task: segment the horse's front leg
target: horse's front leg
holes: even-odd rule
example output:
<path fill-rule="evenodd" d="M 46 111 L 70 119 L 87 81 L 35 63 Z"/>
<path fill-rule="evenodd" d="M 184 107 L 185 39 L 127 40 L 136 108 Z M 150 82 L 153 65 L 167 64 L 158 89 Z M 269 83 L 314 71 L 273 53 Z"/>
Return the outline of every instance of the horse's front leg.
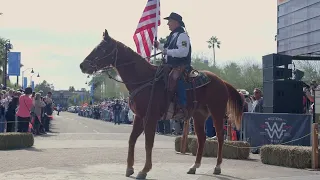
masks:
<path fill-rule="evenodd" d="M 127 166 L 126 175 L 127 177 L 131 176 L 134 172 L 134 167 L 133 169 L 134 161 L 134 151 L 136 142 L 138 138 L 141 134 L 143 131 L 143 120 L 139 116 L 135 116 L 135 118 L 133 122 L 133 127 L 129 140 L 128 156 L 127 159 Z"/>
<path fill-rule="evenodd" d="M 147 175 L 147 174 L 152 168 L 152 151 L 154 143 L 155 134 L 157 122 L 158 120 L 152 117 L 148 119 L 145 130 L 145 144 L 146 156 L 146 160 L 144 168 L 139 173 L 136 178 L 137 179 L 145 179 Z"/>

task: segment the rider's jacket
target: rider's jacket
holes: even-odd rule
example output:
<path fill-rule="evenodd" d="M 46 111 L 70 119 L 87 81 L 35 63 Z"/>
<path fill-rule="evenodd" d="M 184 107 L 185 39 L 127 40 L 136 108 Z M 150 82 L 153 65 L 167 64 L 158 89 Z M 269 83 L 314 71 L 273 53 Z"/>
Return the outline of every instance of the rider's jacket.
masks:
<path fill-rule="evenodd" d="M 166 43 L 162 46 L 160 45 L 159 49 L 162 50 L 167 49 L 166 62 L 168 64 L 174 66 L 172 67 L 177 67 L 183 65 L 185 65 L 190 66 L 191 62 L 191 48 L 190 39 L 189 37 L 182 27 L 180 27 L 175 30 L 171 32 L 168 38 Z"/>

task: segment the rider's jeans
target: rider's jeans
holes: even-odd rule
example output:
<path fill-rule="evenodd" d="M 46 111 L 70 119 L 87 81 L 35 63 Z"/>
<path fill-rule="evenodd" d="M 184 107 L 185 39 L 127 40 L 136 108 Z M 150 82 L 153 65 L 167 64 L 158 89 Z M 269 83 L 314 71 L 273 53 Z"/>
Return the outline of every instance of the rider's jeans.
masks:
<path fill-rule="evenodd" d="M 186 107 L 187 103 L 187 100 L 185 86 L 185 80 L 184 82 L 183 78 L 179 78 L 178 83 L 177 81 L 178 89 L 178 94 L 179 104 L 184 107 Z"/>

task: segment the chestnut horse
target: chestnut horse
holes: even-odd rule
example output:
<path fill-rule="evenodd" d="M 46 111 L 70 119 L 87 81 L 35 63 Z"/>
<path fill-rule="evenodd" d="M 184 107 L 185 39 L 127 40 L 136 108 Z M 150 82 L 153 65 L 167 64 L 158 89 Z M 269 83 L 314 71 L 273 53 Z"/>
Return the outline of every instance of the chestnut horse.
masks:
<path fill-rule="evenodd" d="M 122 43 L 111 38 L 106 30 L 103 34 L 103 38 L 99 45 L 88 55 L 80 65 L 80 67 L 83 73 L 92 74 L 107 67 L 113 67 L 117 69 L 118 73 L 129 91 L 130 92 L 140 89 L 130 101 L 130 107 L 135 114 L 133 126 L 129 141 L 126 175 L 128 177 L 134 173 L 134 150 L 137 139 L 144 130 L 145 136 L 145 141 L 146 159 L 144 168 L 137 175 L 136 179 L 145 179 L 152 166 L 152 150 L 154 143 L 155 134 L 157 123 L 166 111 L 166 93 L 164 81 L 159 80 L 152 86 L 144 85 L 153 81 L 157 70 L 157 66 L 153 66 L 138 54 Z M 204 145 L 206 139 L 205 130 L 205 122 L 210 115 L 214 120 L 218 142 L 217 162 L 214 171 L 215 174 L 221 174 L 222 154 L 222 149 L 224 141 L 224 118 L 226 113 L 230 114 L 238 129 L 240 127 L 243 107 L 243 100 L 235 88 L 228 84 L 212 73 L 208 71 L 200 71 L 205 73 L 210 78 L 211 82 L 204 86 L 200 87 L 195 90 L 198 104 L 193 114 L 195 132 L 198 139 L 198 145 L 195 163 L 190 168 L 188 174 L 195 174 L 196 168 L 200 168 Z M 187 91 L 188 106 L 188 110 L 192 110 L 193 104 L 192 100 L 193 95 L 193 91 Z M 149 107 L 150 114 L 144 123 L 146 112 Z M 150 104 L 148 103 L 152 95 L 153 97 Z"/>

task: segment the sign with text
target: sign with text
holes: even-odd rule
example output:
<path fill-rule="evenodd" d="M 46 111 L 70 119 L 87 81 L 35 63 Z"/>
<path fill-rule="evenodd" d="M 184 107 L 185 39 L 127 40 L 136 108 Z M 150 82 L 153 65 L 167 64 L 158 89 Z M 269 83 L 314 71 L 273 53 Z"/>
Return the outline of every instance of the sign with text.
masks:
<path fill-rule="evenodd" d="M 94 85 L 92 83 L 90 91 L 91 98 L 92 97 L 94 96 Z"/>
<path fill-rule="evenodd" d="M 24 77 L 23 82 L 23 88 L 24 90 L 27 86 L 28 84 L 28 80 L 27 77 Z"/>
<path fill-rule="evenodd" d="M 311 136 L 309 135 L 311 132 L 312 116 L 305 114 L 295 114 L 273 113 L 244 113 L 242 123 L 243 140 L 249 142 L 252 147 L 261 146 L 267 144 L 280 144 L 284 143 L 287 145 L 291 145 L 310 146 L 311 142 Z"/>
<path fill-rule="evenodd" d="M 20 76 L 21 57 L 21 52 L 9 52 L 8 55 L 8 76 Z"/>
<path fill-rule="evenodd" d="M 35 86 L 34 81 L 33 82 L 32 80 L 31 85 L 32 90 L 34 90 Z"/>

